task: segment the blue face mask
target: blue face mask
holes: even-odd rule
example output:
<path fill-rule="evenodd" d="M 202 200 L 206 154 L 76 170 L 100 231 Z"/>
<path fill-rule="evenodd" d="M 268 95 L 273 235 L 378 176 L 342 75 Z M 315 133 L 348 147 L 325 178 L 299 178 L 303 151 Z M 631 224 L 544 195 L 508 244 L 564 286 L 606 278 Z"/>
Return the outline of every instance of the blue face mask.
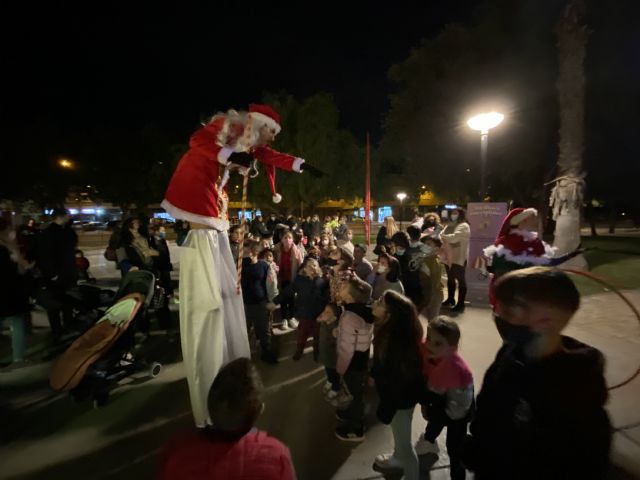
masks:
<path fill-rule="evenodd" d="M 167 238 L 166 237 L 166 232 L 159 232 L 159 237 L 163 239 Z"/>
<path fill-rule="evenodd" d="M 500 335 L 505 342 L 522 348 L 529 345 L 540 337 L 539 333 L 532 331 L 529 327 L 511 324 L 505 320 L 496 315 L 494 319 L 497 329 Z"/>
<path fill-rule="evenodd" d="M 405 249 L 403 248 L 396 248 L 396 254 L 400 256 L 404 255 L 405 251 Z"/>

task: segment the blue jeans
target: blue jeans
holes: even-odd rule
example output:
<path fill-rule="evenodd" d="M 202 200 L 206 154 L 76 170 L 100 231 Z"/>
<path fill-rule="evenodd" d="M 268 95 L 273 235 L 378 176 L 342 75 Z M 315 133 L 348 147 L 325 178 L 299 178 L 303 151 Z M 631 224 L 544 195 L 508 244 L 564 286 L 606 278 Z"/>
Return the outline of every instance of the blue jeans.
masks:
<path fill-rule="evenodd" d="M 394 451 L 393 455 L 403 466 L 405 480 L 419 480 L 419 460 L 413 445 L 411 430 L 414 407 L 407 409 L 397 410 L 392 419 L 391 426 L 394 439 Z"/>
<path fill-rule="evenodd" d="M 7 321 L 9 324 L 11 329 L 12 345 L 12 357 L 14 362 L 23 361 L 26 349 L 25 326 L 25 318 L 23 314 L 19 314 L 6 317 L 0 317 L 1 322 Z"/>

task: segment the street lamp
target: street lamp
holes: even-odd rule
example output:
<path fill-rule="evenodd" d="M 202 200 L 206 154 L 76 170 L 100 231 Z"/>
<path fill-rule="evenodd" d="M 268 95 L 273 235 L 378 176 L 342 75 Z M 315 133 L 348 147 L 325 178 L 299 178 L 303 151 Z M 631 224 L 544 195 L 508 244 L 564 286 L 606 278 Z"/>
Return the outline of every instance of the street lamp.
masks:
<path fill-rule="evenodd" d="M 400 230 L 402 230 L 402 226 L 403 226 L 402 222 L 403 216 L 403 202 L 404 200 L 407 196 L 407 194 L 403 192 L 401 192 L 396 195 L 398 199 L 399 199 L 401 203 L 400 222 Z"/>
<path fill-rule="evenodd" d="M 499 125 L 504 120 L 504 115 L 494 111 L 483 113 L 472 117 L 466 122 L 471 129 L 481 132 L 481 182 L 480 193 L 481 201 L 483 201 L 486 195 L 485 186 L 485 172 L 489 130 Z"/>
<path fill-rule="evenodd" d="M 72 161 L 65 159 L 60 159 L 58 162 L 58 164 L 61 168 L 66 169 L 73 169 L 74 165 Z"/>

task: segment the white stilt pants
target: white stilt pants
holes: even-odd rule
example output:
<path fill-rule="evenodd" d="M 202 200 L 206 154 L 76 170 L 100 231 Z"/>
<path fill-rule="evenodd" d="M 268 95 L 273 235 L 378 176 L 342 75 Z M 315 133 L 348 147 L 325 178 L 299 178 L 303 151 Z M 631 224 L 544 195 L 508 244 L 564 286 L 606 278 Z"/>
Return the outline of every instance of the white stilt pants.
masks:
<path fill-rule="evenodd" d="M 207 407 L 208 392 L 217 373 L 224 364 L 241 357 L 250 357 L 250 353 L 242 295 L 237 293 L 236 288 L 237 274 L 229 244 L 227 233 L 211 229 L 195 229 L 190 231 L 183 245 L 180 262 L 180 321 L 182 353 L 188 382 L 191 404 L 196 426 L 201 427 L 212 424 Z"/>

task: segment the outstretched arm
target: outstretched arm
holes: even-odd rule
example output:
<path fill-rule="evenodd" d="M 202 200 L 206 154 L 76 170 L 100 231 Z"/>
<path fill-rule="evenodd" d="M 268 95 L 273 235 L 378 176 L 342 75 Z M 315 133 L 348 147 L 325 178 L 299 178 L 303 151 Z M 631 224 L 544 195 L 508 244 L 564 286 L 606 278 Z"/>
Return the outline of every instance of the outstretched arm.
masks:
<path fill-rule="evenodd" d="M 282 170 L 300 172 L 302 171 L 302 166 L 306 160 L 291 155 L 279 152 L 267 146 L 259 146 L 251 153 L 257 160 L 266 165 L 270 165 Z"/>

